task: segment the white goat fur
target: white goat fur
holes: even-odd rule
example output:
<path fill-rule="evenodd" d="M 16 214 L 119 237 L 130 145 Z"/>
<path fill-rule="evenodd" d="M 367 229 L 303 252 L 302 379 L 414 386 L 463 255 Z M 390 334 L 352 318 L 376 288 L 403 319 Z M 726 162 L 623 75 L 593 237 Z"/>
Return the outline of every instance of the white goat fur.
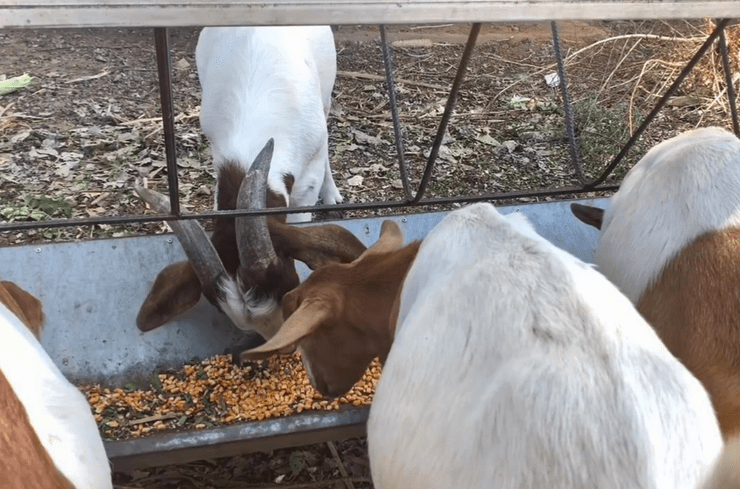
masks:
<path fill-rule="evenodd" d="M 274 139 L 275 147 L 268 179 L 269 188 L 286 199 L 291 207 L 314 205 L 320 196 L 326 205 L 343 201 L 334 182 L 329 165 L 327 119 L 336 72 L 336 52 L 330 26 L 312 27 L 229 27 L 203 28 L 196 49 L 196 62 L 202 90 L 200 125 L 211 144 L 213 160 L 217 168 L 229 160 L 248 167 L 270 138 Z M 292 214 L 288 216 L 289 222 L 310 221 L 310 214 Z M 282 177 L 287 174 L 293 175 L 295 182 L 290 196 Z"/>
<path fill-rule="evenodd" d="M 740 140 L 725 130 L 713 127 L 689 131 L 661 143 L 650 150 L 628 173 L 616 194 L 611 198 L 602 223 L 600 244 L 595 253 L 595 261 L 600 271 L 612 281 L 633 303 L 637 302 L 648 287 L 657 279 L 667 263 L 697 237 L 708 232 L 740 226 Z"/>
<path fill-rule="evenodd" d="M 334 182 L 329 163 L 327 118 L 331 103 L 331 95 L 336 75 L 336 51 L 330 26 L 292 27 L 230 27 L 204 28 L 201 32 L 196 50 L 196 61 L 202 90 L 201 127 L 211 143 L 213 159 L 217 169 L 228 161 L 249 167 L 269 139 L 273 137 L 275 144 L 268 179 L 268 188 L 281 196 L 292 207 L 315 205 L 319 197 L 328 205 L 342 202 L 342 198 Z M 269 338 L 282 323 L 279 298 L 258 301 L 249 291 L 245 296 L 236 278 L 229 278 L 221 284 L 225 300 L 220 301 L 221 308 L 241 330 L 256 330 Z M 288 222 L 310 221 L 310 212 L 287 215 Z M 288 174 L 293 175 L 294 183 L 290 195 L 283 177 Z"/>
<path fill-rule="evenodd" d="M 538 236 L 525 217 L 515 214 L 506 218 L 486 203 L 451 212 L 425 239 L 403 285 L 394 341 L 377 389 L 368 424 L 369 455 L 376 488 L 584 488 L 694 488 L 699 484 L 722 448 L 722 441 L 712 406 L 704 388 L 671 354 L 624 296 L 597 271 Z"/>
<path fill-rule="evenodd" d="M 65 378 L 27 327 L 1 303 L 0 306 L 0 326 L 4 340 L 0 344 L 0 368 L 24 407 L 28 417 L 42 445 L 60 472 L 78 489 L 99 489 L 112 488 L 111 470 L 102 441 L 88 403 L 80 391 Z"/>

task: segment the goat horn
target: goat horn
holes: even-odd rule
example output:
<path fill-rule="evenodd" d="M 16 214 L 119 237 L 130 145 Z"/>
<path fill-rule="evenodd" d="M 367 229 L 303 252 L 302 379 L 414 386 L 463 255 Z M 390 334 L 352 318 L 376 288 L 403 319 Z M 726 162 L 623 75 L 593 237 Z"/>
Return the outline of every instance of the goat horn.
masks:
<path fill-rule="evenodd" d="M 235 223 L 240 262 L 241 266 L 245 266 L 251 269 L 264 271 L 272 264 L 277 264 L 278 260 L 270 237 L 266 216 L 244 216 L 235 218 Z M 237 203 L 237 209 L 245 209 L 258 210 L 266 208 L 267 181 L 275 142 L 271 138 L 255 159 L 242 182 L 239 191 Z"/>
<path fill-rule="evenodd" d="M 173 230 L 192 265 L 195 272 L 201 284 L 201 292 L 215 305 L 216 294 L 213 288 L 217 277 L 222 274 L 226 274 L 224 266 L 221 260 L 202 226 L 194 219 L 176 220 L 168 221 L 168 224 Z M 137 194 L 155 210 L 160 213 L 170 213 L 170 200 L 165 196 L 136 184 L 134 188 Z"/>

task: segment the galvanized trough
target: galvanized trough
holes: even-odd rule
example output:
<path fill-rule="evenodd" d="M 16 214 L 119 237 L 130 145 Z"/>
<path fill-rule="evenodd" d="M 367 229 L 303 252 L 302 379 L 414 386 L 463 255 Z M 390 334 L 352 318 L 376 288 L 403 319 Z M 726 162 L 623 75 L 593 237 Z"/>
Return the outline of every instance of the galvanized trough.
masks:
<path fill-rule="evenodd" d="M 134 324 L 137 311 L 160 269 L 185 256 L 178 242 L 172 235 L 148 236 L 0 248 L 0 273 L 4 279 L 14 281 L 42 300 L 48 320 L 41 343 L 65 375 L 74 383 L 100 383 L 117 386 L 144 379 L 163 368 L 178 368 L 194 357 L 203 358 L 222 353 L 243 335 L 221 314 L 204 299 L 194 308 L 170 324 L 148 333 L 141 333 Z M 212 429 L 183 431 L 128 440 L 106 442 L 106 448 L 117 470 L 130 470 L 137 467 L 187 461 L 358 436 L 363 434 L 368 408 L 352 408 L 334 412 L 301 414 L 287 418 L 253 422 Z M 521 212 L 528 216 L 541 234 L 553 243 L 586 261 L 591 261 L 597 233 L 571 216 L 568 200 L 548 203 L 501 207 L 504 213 Z M 389 216 L 399 223 L 408 241 L 423 238 L 445 215 L 441 212 Z M 377 239 L 384 217 L 336 221 L 369 245 Z M 604 198 L 585 202 L 601 206 L 607 205 Z M 298 270 L 304 278 L 309 272 L 302 265 Z"/>

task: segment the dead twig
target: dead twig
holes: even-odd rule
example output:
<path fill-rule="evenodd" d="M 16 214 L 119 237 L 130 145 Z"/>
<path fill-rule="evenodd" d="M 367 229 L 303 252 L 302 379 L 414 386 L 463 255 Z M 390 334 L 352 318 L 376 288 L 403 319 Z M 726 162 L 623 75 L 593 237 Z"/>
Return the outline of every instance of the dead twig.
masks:
<path fill-rule="evenodd" d="M 3 120 L 4 119 L 8 118 L 21 119 L 42 120 L 46 118 L 42 117 L 32 116 L 28 115 L 19 113 L 13 113 L 6 116 L 3 116 Z"/>
<path fill-rule="evenodd" d="M 11 102 L 11 103 L 4 107 L 0 106 L 0 117 L 2 117 L 4 113 L 10 109 L 15 103 L 16 102 Z"/>
<path fill-rule="evenodd" d="M 632 134 L 634 130 L 634 115 L 633 117 L 634 109 L 634 100 L 638 89 L 641 85 L 641 81 L 644 75 L 656 65 L 662 65 L 666 67 L 682 67 L 684 63 L 676 62 L 667 62 L 661 59 L 649 59 L 644 63 L 631 94 L 628 109 L 628 121 L 629 133 Z M 662 86 L 658 93 L 662 92 Z"/>
<path fill-rule="evenodd" d="M 176 413 L 172 413 L 170 414 L 164 414 L 149 416 L 133 420 L 128 421 L 127 425 L 134 425 L 156 421 L 161 420 L 177 418 L 180 415 Z"/>
<path fill-rule="evenodd" d="M 338 452 L 335 445 L 332 441 L 328 441 L 327 445 L 333 457 L 336 462 L 341 475 L 345 479 L 344 482 L 347 489 L 355 489 L 352 481 L 349 477 L 343 462 L 339 456 Z"/>
<path fill-rule="evenodd" d="M 567 63 L 580 54 L 595 47 L 608 42 L 612 42 L 623 39 L 638 38 L 645 39 L 662 40 L 676 42 L 689 42 L 691 43 L 702 42 L 705 38 L 685 38 L 664 36 L 649 34 L 628 34 L 624 35 L 616 36 L 597 41 L 576 51 L 565 58 L 564 62 Z"/>
<path fill-rule="evenodd" d="M 707 107 L 703 110 L 698 122 L 695 124 L 695 128 L 700 127 L 703 121 L 706 114 L 718 103 L 721 98 L 726 96 L 727 90 L 727 86 L 721 90 Z M 740 74 L 735 73 L 732 80 L 734 85 L 740 78 Z M 728 108 L 722 107 L 726 110 Z"/>
<path fill-rule="evenodd" d="M 154 117 L 152 118 L 143 118 L 132 120 L 127 121 L 119 123 L 119 125 L 128 126 L 140 124 L 159 123 L 162 121 L 162 117 Z M 196 118 L 200 116 L 199 110 L 190 114 L 179 113 L 174 119 L 175 122 Z"/>
<path fill-rule="evenodd" d="M 101 78 L 108 75 L 109 73 L 108 71 L 104 71 L 96 75 L 87 76 L 78 78 L 71 80 L 70 80 L 64 82 L 65 84 L 69 84 L 92 80 Z"/>
<path fill-rule="evenodd" d="M 636 47 L 641 43 L 642 39 L 638 39 L 625 55 L 622 56 L 616 65 L 602 85 L 597 96 L 601 97 L 602 92 L 607 88 L 607 86 L 614 76 L 616 72 L 623 63 L 629 56 Z"/>
<path fill-rule="evenodd" d="M 364 79 L 376 81 L 385 81 L 385 77 L 383 76 L 366 73 L 347 71 L 337 71 L 338 76 L 361 79 Z M 421 87 L 444 91 L 449 91 L 450 87 L 443 86 L 421 82 L 402 79 L 394 79 L 395 83 Z"/>
<path fill-rule="evenodd" d="M 563 61 L 566 65 L 572 61 L 575 57 L 588 50 L 608 42 L 612 42 L 623 39 L 637 38 L 696 43 L 698 38 L 685 38 L 662 36 L 650 34 L 630 34 L 626 35 L 620 35 L 597 41 L 567 56 Z M 491 107 L 496 100 L 511 88 L 540 74 L 556 67 L 556 63 L 552 63 L 523 77 L 515 81 L 503 89 L 494 96 L 489 103 L 487 107 Z"/>

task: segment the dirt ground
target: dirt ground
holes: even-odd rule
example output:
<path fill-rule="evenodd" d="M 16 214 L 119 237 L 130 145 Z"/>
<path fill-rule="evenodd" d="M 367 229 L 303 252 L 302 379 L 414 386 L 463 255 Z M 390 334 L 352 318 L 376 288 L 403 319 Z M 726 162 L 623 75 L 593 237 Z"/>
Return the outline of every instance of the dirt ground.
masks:
<path fill-rule="evenodd" d="M 0 76 L 14 77 L 28 72 L 33 78 L 29 87 L 0 98 L 0 219 L 9 221 L 144 214 L 146 209 L 131 190 L 134 181 L 146 178 L 149 186 L 164 191 L 167 181 L 152 30 L 144 29 L 87 30 L 9 31 L 0 33 Z M 562 101 L 558 89 L 547 85 L 544 76 L 555 72 L 549 25 L 484 25 L 426 195 L 430 197 L 472 195 L 529 189 L 562 187 L 577 184 L 564 141 Z M 574 104 L 584 167 L 591 176 L 598 175 L 627 139 L 632 124 L 644 117 L 680 64 L 695 50 L 707 28 L 701 23 L 579 22 L 560 26 Z M 386 91 L 377 28 L 341 25 L 336 32 L 339 68 L 330 123 L 330 153 L 336 181 L 347 202 L 379 202 L 403 198 Z M 469 25 L 445 26 L 397 26 L 390 29 L 391 40 L 408 43 L 392 49 L 406 158 L 414 189 L 423 170 L 458 62 Z M 199 88 L 193 56 L 199 29 L 173 29 L 171 36 L 180 192 L 184 207 L 201 212 L 212 208 L 213 176 L 208 144 L 198 126 Z M 626 162 L 631 164 L 652 144 L 687 128 L 714 123 L 728 125 L 724 101 L 704 111 L 721 89 L 722 82 L 691 79 L 682 88 L 683 102 L 667 107 Z M 0 232 L 0 244 L 115 236 L 166 231 L 165 225 L 156 223 L 121 226 L 103 225 L 24 232 Z M 616 171 L 613 182 L 626 172 L 627 164 Z M 384 211 L 347 213 L 347 217 Z"/>
<path fill-rule="evenodd" d="M 149 186 L 164 191 L 167 184 L 153 36 L 151 29 L 0 31 L 0 76 L 32 75 L 30 87 L 0 97 L 0 222 L 145 214 L 146 210 L 131 190 L 134 181 L 146 178 Z M 546 83 L 545 76 L 555 72 L 550 25 L 501 25 L 483 28 L 427 193 L 431 196 L 456 196 L 577 185 L 564 136 L 561 92 Z M 586 173 L 595 178 L 608 163 L 708 33 L 705 21 L 688 22 L 580 22 L 560 25 L 575 110 L 581 157 Z M 377 29 L 358 26 L 340 26 L 335 33 L 339 67 L 330 122 L 330 154 L 335 180 L 348 203 L 400 200 L 402 196 Z M 327 444 L 138 471 L 133 474 L 116 474 L 117 487 L 247 488 L 252 487 L 371 487 L 364 439 L 336 442 L 336 456 Z M 391 26 L 395 72 L 406 156 L 414 187 L 418 183 L 470 26 Z M 203 212 L 212 208 L 213 173 L 208 145 L 198 126 L 199 88 L 194 57 L 199 29 L 171 30 L 174 94 L 181 202 L 187 209 Z M 731 126 L 716 52 L 686 82 L 609 181 L 617 183 L 627 170 L 651 145 L 687 129 L 709 125 Z M 120 226 L 101 225 L 0 233 L 0 245 L 129 235 L 167 231 L 161 222 Z M 735 32 L 728 36 L 737 53 Z M 361 215 L 367 212 L 346 212 L 345 217 Z"/>

